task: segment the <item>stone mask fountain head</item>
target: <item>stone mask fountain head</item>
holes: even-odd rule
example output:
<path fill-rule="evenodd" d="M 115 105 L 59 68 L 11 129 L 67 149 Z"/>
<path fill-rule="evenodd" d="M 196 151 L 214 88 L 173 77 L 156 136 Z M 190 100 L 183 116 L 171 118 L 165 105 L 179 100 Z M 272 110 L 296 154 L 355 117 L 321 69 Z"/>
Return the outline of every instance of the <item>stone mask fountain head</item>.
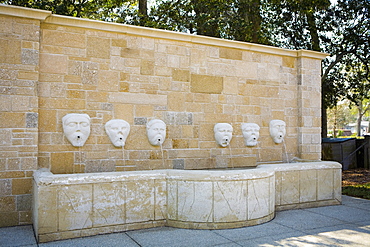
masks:
<path fill-rule="evenodd" d="M 166 124 L 161 120 L 157 119 L 153 119 L 147 123 L 146 127 L 148 139 L 151 145 L 158 146 L 162 145 L 164 143 L 166 136 Z"/>
<path fill-rule="evenodd" d="M 274 141 L 274 142 L 278 144 L 283 142 L 286 132 L 286 124 L 284 121 L 280 120 L 271 120 L 269 125 L 270 135 Z"/>
<path fill-rule="evenodd" d="M 124 147 L 128 135 L 130 131 L 130 127 L 129 123 L 124 120 L 120 119 L 112 119 L 105 124 L 105 130 L 110 139 L 112 143 L 115 147 Z"/>
<path fill-rule="evenodd" d="M 230 124 L 226 123 L 216 123 L 214 127 L 214 134 L 217 144 L 223 147 L 227 147 L 229 145 L 232 138 L 233 127 Z"/>
<path fill-rule="evenodd" d="M 258 143 L 259 133 L 260 127 L 255 123 L 243 123 L 241 127 L 246 147 L 247 146 L 256 146 Z"/>
<path fill-rule="evenodd" d="M 90 134 L 90 119 L 89 115 L 85 114 L 83 114 L 72 113 L 66 115 L 62 118 L 63 128 L 64 133 L 66 137 L 71 144 L 76 147 L 81 147 L 84 145 Z"/>

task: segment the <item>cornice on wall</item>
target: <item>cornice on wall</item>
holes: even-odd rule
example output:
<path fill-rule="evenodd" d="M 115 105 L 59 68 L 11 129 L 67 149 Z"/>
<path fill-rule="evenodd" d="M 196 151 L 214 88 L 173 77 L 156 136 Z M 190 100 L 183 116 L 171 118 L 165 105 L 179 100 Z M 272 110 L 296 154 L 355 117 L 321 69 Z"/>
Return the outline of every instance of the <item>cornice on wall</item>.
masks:
<path fill-rule="evenodd" d="M 276 55 L 295 57 L 303 57 L 322 60 L 330 54 L 307 50 L 293 50 L 245 42 L 229 40 L 211 37 L 164 30 L 131 25 L 87 19 L 52 14 L 48 11 L 0 4 L 0 15 L 7 15 L 25 18 L 35 19 L 39 20 L 43 23 L 77 27 L 99 30 L 110 32 L 125 33 L 132 35 L 162 39 L 175 40 L 181 42 L 188 42 L 198 44 L 210 45 L 231 48 L 257 52 Z"/>

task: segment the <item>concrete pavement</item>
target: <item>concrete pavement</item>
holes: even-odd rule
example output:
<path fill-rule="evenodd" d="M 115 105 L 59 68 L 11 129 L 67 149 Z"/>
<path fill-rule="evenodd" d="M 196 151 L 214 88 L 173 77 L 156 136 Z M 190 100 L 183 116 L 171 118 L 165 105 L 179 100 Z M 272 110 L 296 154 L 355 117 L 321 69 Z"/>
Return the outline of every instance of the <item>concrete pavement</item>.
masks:
<path fill-rule="evenodd" d="M 37 244 L 33 232 L 32 226 L 21 226 L 0 228 L 0 246 L 38 246 L 43 247 L 86 246 L 93 247 L 102 246 L 106 247 L 115 246 L 141 247 L 152 246 L 220 246 L 226 247 L 247 246 L 365 246 L 370 246 L 370 200 L 359 199 L 352 197 L 344 196 L 342 205 L 283 211 L 277 212 L 275 219 L 267 223 L 255 226 L 234 229 L 218 230 L 194 230 L 165 227 L 131 231 L 66 240 Z"/>

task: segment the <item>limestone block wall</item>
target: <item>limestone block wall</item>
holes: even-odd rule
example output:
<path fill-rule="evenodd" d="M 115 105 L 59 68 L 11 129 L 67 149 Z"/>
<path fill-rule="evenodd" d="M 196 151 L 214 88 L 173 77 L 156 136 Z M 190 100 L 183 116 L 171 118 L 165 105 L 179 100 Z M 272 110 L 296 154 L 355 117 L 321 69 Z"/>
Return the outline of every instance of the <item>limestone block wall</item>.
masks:
<path fill-rule="evenodd" d="M 160 169 L 168 168 L 193 169 L 234 166 L 286 159 L 284 145 L 276 145 L 269 136 L 268 123 L 273 119 L 282 119 L 287 123 L 286 150 L 289 158 L 296 157 L 320 160 L 320 102 L 320 92 L 319 71 L 322 54 L 306 51 L 291 51 L 263 46 L 130 26 L 112 24 L 53 15 L 45 20 L 41 26 L 39 97 L 39 167 L 50 168 L 53 173 L 63 173 Z M 80 148 L 73 148 L 63 135 L 61 121 L 63 116 L 71 112 L 88 114 L 92 119 L 91 134 L 85 146 Z M 127 139 L 125 149 L 115 148 L 110 142 L 102 126 L 112 118 L 124 119 L 131 124 L 131 131 Z M 167 125 L 167 138 L 161 151 L 159 147 L 154 147 L 147 141 L 145 126 L 147 122 L 155 118 L 162 119 Z M 214 140 L 213 125 L 219 122 L 231 123 L 234 127 L 234 136 L 229 149 L 219 147 Z M 260 147 L 248 148 L 244 145 L 240 125 L 245 122 L 254 122 L 261 126 Z"/>
<path fill-rule="evenodd" d="M 298 58 L 298 79 L 297 83 L 299 86 L 297 90 L 298 96 L 298 121 L 297 125 L 298 129 L 298 152 L 301 158 L 313 160 L 321 157 L 321 144 L 317 145 L 321 142 L 321 82 L 321 64 L 309 58 L 303 56 Z"/>
<path fill-rule="evenodd" d="M 302 50 L 298 51 L 153 29 L 53 15 L 49 12 L 10 6 L 0 5 L 0 138 L 0 214 L 4 220 L 1 225 L 30 224 L 31 175 L 38 168 L 48 168 L 54 173 L 77 173 L 165 169 L 197 169 L 239 166 L 253 166 L 258 162 L 279 161 L 294 157 L 316 160 L 321 158 L 320 131 L 320 63 L 325 54 Z M 91 135 L 83 147 L 73 147 L 63 135 L 61 119 L 67 113 L 87 113 L 91 118 Z M 112 118 L 124 119 L 131 124 L 131 130 L 124 150 L 113 146 L 104 130 L 104 124 Z M 145 124 L 155 117 L 167 123 L 167 137 L 162 150 L 147 141 Z M 213 125 L 219 122 L 230 123 L 234 128 L 233 138 L 229 148 L 220 148 L 214 140 Z M 286 146 L 274 143 L 269 136 L 268 123 L 273 119 L 283 119 L 287 125 Z M 258 147 L 245 147 L 240 126 L 246 122 L 256 123 L 261 127 Z"/>
<path fill-rule="evenodd" d="M 51 13 L 43 11 L 32 11 L 16 8 L 0 6 L 0 220 L 0 226 L 27 224 L 31 223 L 31 203 L 32 199 L 31 192 L 33 171 L 37 169 L 38 143 L 38 96 L 37 89 L 39 74 L 40 32 L 40 21 L 46 18 Z M 23 18 L 10 16 L 15 13 Z"/>

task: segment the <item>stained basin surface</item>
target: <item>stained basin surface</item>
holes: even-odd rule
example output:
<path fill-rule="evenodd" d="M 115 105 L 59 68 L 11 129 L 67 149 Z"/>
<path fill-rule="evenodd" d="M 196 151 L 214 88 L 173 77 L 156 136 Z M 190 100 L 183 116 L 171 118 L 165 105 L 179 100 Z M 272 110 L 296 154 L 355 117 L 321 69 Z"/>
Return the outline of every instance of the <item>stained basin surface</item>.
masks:
<path fill-rule="evenodd" d="M 197 229 L 218 229 L 233 228 L 254 225 L 266 222 L 273 219 L 276 210 L 304 207 L 311 207 L 340 204 L 341 200 L 340 190 L 341 172 L 341 164 L 334 162 L 309 162 L 292 164 L 270 164 L 260 165 L 255 169 L 225 170 L 164 170 L 71 174 L 62 174 L 56 175 L 42 169 L 34 173 L 34 226 L 39 242 L 44 242 L 62 239 L 160 226 L 168 226 Z"/>

